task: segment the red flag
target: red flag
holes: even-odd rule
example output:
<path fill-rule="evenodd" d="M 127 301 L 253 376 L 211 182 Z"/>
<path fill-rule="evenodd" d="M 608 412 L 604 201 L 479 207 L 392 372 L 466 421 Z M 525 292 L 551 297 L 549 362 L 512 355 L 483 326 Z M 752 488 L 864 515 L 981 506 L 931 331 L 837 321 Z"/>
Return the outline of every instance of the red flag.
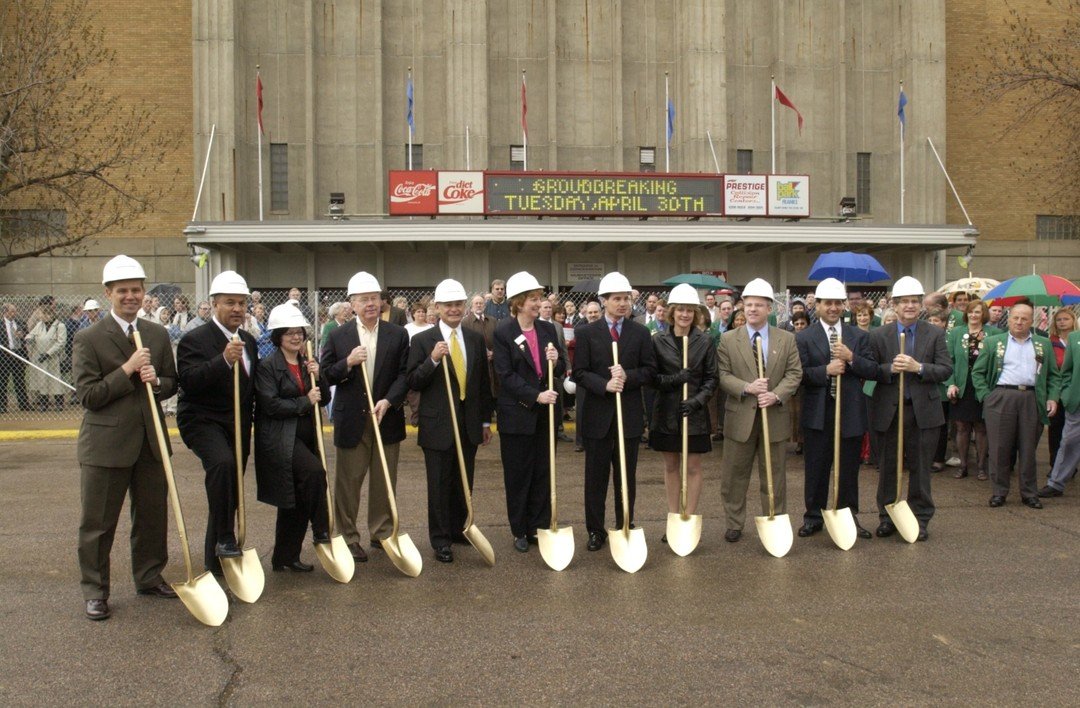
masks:
<path fill-rule="evenodd" d="M 782 105 L 792 109 L 797 114 L 797 122 L 799 133 L 801 134 L 804 124 L 804 120 L 801 114 L 796 107 L 786 95 L 781 90 L 778 86 L 775 89 L 776 100 Z"/>
<path fill-rule="evenodd" d="M 263 86 L 261 80 L 261 75 L 257 74 L 256 90 L 257 98 L 257 117 L 260 133 L 266 134 L 263 126 L 262 114 L 263 108 Z"/>
<path fill-rule="evenodd" d="M 521 123 L 524 136 L 527 138 L 527 113 L 526 90 L 526 85 L 525 76 L 523 72 L 522 76 L 521 91 Z"/>

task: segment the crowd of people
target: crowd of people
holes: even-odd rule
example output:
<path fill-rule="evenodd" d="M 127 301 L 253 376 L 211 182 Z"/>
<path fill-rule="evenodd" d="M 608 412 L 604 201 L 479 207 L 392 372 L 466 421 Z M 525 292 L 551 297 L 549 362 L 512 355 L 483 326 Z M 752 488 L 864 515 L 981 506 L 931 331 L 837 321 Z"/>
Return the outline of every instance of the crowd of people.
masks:
<path fill-rule="evenodd" d="M 139 593 L 176 597 L 163 578 L 166 510 L 160 451 L 151 430 L 147 382 L 159 407 L 175 400 L 180 437 L 205 467 L 208 511 L 203 562 L 209 572 L 222 574 L 222 559 L 241 557 L 236 535 L 238 447 L 242 465 L 253 451 L 259 500 L 278 508 L 272 569 L 310 572 L 299 555 L 309 526 L 314 545 L 329 543 L 329 527 L 341 533 L 355 562 L 364 562 L 392 533 L 391 493 L 409 420 L 417 425 L 427 478 L 428 539 L 437 562 L 454 562 L 453 545 L 463 543 L 467 510 L 458 461 L 471 487 L 477 449 L 490 443 L 497 425 L 512 545 L 525 554 L 551 519 L 548 440 L 574 419 L 577 449 L 584 453 L 584 505 L 589 551 L 604 547 L 609 482 L 620 499 L 624 468 L 628 505 L 615 504 L 615 524 L 634 526 L 637 461 L 649 447 L 662 455 L 668 512 L 680 512 L 682 430 L 687 429 L 687 515 L 696 513 L 711 444 L 722 440 L 721 485 L 726 541 L 736 543 L 742 537 L 750 479 L 757 463 L 763 507 L 787 513 L 785 459 L 793 442 L 804 456 L 805 506 L 799 537 L 822 530 L 834 453 L 833 426 L 840 421 L 838 506 L 852 509 L 860 538 L 887 537 L 897 532 L 885 508 L 897 501 L 898 427 L 904 424 L 904 466 L 911 472 L 907 498 L 925 542 L 935 509 L 930 486 L 952 439 L 958 459 L 955 476 L 991 480 L 990 507 L 1005 505 L 1016 470 L 1022 504 L 1041 509 L 1040 497 L 1059 496 L 1080 460 L 1080 394 L 1071 386 L 1080 339 L 1072 315 L 1055 317 L 1048 337 L 1032 331 L 1036 308 L 1020 299 L 1003 318 L 969 293 L 942 298 L 908 275 L 896 281 L 880 314 L 839 281 L 827 278 L 777 320 L 774 288 L 759 277 L 735 294 L 701 293 L 687 284 L 642 299 L 620 272 L 607 273 L 583 308 L 550 294 L 526 271 L 492 283 L 490 293 L 470 295 L 456 279 L 442 280 L 426 302 L 391 301 L 375 276 L 361 271 L 349 279 L 345 301 L 331 304 L 320 332 L 297 293 L 269 312 L 238 272 L 220 272 L 194 315 L 179 295 L 169 316 L 144 299 L 145 273 L 135 260 L 117 255 L 104 268 L 105 302 L 93 324 L 75 331 L 71 368 L 84 414 L 78 447 L 83 493 L 78 555 L 88 618 L 108 618 L 109 554 L 122 500 L 129 489 L 133 506 L 132 567 Z M 312 413 L 317 406 L 329 410 L 336 453 L 332 509 L 326 502 L 327 472 L 319 456 Z M 859 524 L 859 467 L 867 461 L 879 465 L 875 533 Z M 1043 489 L 1036 487 L 1036 447 L 1045 424 L 1065 417 L 1052 439 L 1056 462 Z M 365 549 L 359 505 L 365 478 L 369 480 Z M 765 448 L 769 450 L 775 482 L 766 499 Z M 308 359 L 303 344 L 317 340 L 319 355 Z M 240 439 L 233 434 L 233 415 L 240 411 Z M 39 341 L 49 318 L 34 323 Z M 234 396 L 234 370 L 242 383 Z"/>

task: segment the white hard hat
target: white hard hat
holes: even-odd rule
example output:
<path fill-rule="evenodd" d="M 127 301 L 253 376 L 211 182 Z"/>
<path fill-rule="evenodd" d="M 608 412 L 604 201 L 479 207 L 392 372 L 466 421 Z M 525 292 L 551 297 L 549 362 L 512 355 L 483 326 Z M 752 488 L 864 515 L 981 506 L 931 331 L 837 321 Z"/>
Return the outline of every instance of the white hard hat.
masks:
<path fill-rule="evenodd" d="M 96 310 L 100 309 L 100 305 L 96 300 L 92 299 L 88 299 L 83 306 L 83 310 Z"/>
<path fill-rule="evenodd" d="M 604 295 L 620 292 L 630 292 L 632 288 L 627 278 L 619 272 L 615 271 L 607 274 L 601 279 L 598 289 L 598 295 Z"/>
<path fill-rule="evenodd" d="M 746 285 L 742 292 L 742 297 L 759 297 L 767 299 L 771 301 L 774 300 L 775 294 L 771 284 L 760 278 L 755 278 Z"/>
<path fill-rule="evenodd" d="M 692 305 L 697 306 L 701 304 L 698 292 L 693 286 L 685 283 L 681 283 L 676 285 L 671 291 L 667 301 L 669 305 Z"/>
<path fill-rule="evenodd" d="M 897 298 L 907 296 L 922 296 L 926 294 L 920 281 L 911 276 L 904 276 L 897 280 L 892 289 L 892 297 Z"/>
<path fill-rule="evenodd" d="M 570 378 L 566 378 L 564 381 L 563 387 L 566 393 L 570 395 L 575 395 L 576 391 L 576 383 Z"/>
<path fill-rule="evenodd" d="M 352 276 L 348 282 L 347 295 L 349 298 L 353 295 L 366 293 L 381 292 L 382 289 L 378 281 L 374 276 L 367 272 L 361 271 Z"/>
<path fill-rule="evenodd" d="M 445 279 L 436 286 L 434 294 L 434 301 L 437 303 L 445 303 L 463 301 L 468 299 L 467 293 L 461 283 L 452 279 Z"/>
<path fill-rule="evenodd" d="M 506 297 L 511 298 L 517 295 L 535 290 L 542 290 L 542 287 L 536 279 L 536 278 L 526 271 L 521 271 L 510 276 L 506 283 Z"/>
<path fill-rule="evenodd" d="M 819 283 L 814 294 L 816 299 L 843 300 L 847 298 L 846 288 L 837 278 L 826 278 Z"/>
<path fill-rule="evenodd" d="M 273 307 L 267 319 L 267 328 L 271 330 L 282 328 L 287 329 L 297 327 L 308 328 L 310 325 L 298 307 L 290 302 Z"/>
<path fill-rule="evenodd" d="M 117 255 L 106 263 L 103 269 L 103 284 L 124 280 L 141 279 L 145 280 L 146 276 L 142 266 L 134 259 L 125 255 Z"/>
<path fill-rule="evenodd" d="M 234 271 L 228 270 L 220 273 L 212 280 L 209 292 L 210 296 L 222 294 L 244 295 L 246 296 L 250 294 L 247 283 L 244 278 Z"/>

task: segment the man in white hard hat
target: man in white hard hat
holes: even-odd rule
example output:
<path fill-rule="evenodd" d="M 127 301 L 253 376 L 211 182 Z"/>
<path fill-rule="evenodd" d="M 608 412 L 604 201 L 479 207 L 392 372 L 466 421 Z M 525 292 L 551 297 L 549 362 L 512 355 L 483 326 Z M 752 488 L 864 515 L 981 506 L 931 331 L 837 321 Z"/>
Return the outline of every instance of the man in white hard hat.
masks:
<path fill-rule="evenodd" d="M 249 290 L 245 279 L 233 271 L 223 271 L 214 278 L 210 287 L 212 315 L 208 322 L 190 331 L 180 339 L 177 350 L 177 363 L 181 389 L 176 418 L 183 442 L 199 457 L 205 471 L 205 484 L 209 510 L 203 560 L 207 569 L 217 575 L 222 573 L 219 557 L 241 557 L 234 530 L 237 496 L 236 444 L 241 445 L 242 465 L 246 466 L 249 453 L 255 391 L 254 382 L 258 357 L 256 339 L 242 327 L 245 320 Z M 234 438 L 233 366 L 239 367 L 241 434 L 239 444 Z"/>
<path fill-rule="evenodd" d="M 878 367 L 877 383 L 872 398 L 874 428 L 883 435 L 877 496 L 880 523 L 875 533 L 880 537 L 890 537 L 896 530 L 887 513 L 886 506 L 896 501 L 898 423 L 900 414 L 904 416 L 905 455 L 910 471 L 907 500 L 920 526 L 918 541 L 928 540 L 927 526 L 935 511 L 930 485 L 931 469 L 941 427 L 945 424 L 939 387 L 952 374 L 952 362 L 947 349 L 944 330 L 919 319 L 925 293 L 922 284 L 910 275 L 896 281 L 892 290 L 892 304 L 898 318 L 894 325 L 878 327 L 870 333 L 871 350 Z M 899 383 L 903 376 L 905 389 L 902 401 L 899 394 Z M 905 335 L 905 350 L 901 352 L 899 340 L 901 334 Z"/>
<path fill-rule="evenodd" d="M 437 285 L 434 296 L 439 318 L 437 325 L 416 335 L 411 342 L 407 370 L 408 388 L 420 392 L 418 443 L 423 450 L 427 480 L 429 539 L 438 562 L 453 562 L 452 543 L 468 543 L 463 532 L 467 516 L 460 476 L 449 406 L 455 406 L 460 438 L 467 476 L 471 489 L 477 448 L 491 441 L 490 423 L 494 406 L 488 374 L 486 347 L 480 334 L 462 327 L 467 298 L 464 288 L 457 280 L 445 279 Z M 450 366 L 451 396 L 447 392 L 443 365 Z"/>
<path fill-rule="evenodd" d="M 621 392 L 624 443 L 630 518 L 629 523 L 633 526 L 636 491 L 636 466 L 640 439 L 644 430 L 644 412 L 641 388 L 652 383 L 657 368 L 649 329 L 631 319 L 632 298 L 629 280 L 620 272 L 610 272 L 601 279 L 598 292 L 602 300 L 603 316 L 577 330 L 573 377 L 579 391 L 584 390 L 583 410 L 579 412 L 578 422 L 585 448 L 585 510 L 589 551 L 599 551 L 606 541 L 605 511 L 609 477 L 614 478 L 615 518 L 617 528 L 623 525 L 622 493 L 615 394 Z M 618 342 L 619 358 L 617 364 L 613 359 L 613 342 Z"/>
<path fill-rule="evenodd" d="M 733 543 L 740 540 L 746 517 L 746 497 L 755 456 L 758 460 L 762 510 L 767 515 L 768 507 L 764 446 L 770 444 L 775 514 L 785 514 L 786 490 L 785 462 L 787 441 L 791 433 L 791 417 L 783 406 L 797 391 L 802 379 L 802 371 L 794 334 L 768 324 L 774 296 L 772 285 L 758 277 L 748 283 L 742 294 L 746 325 L 725 332 L 721 338 L 717 356 L 720 389 L 727 394 L 724 423 L 724 452 L 722 466 L 722 495 L 726 518 L 725 540 Z M 759 377 L 756 351 L 759 346 L 764 360 L 766 377 Z M 761 414 L 769 415 L 769 440 L 764 440 Z"/>
<path fill-rule="evenodd" d="M 86 616 L 93 621 L 110 617 L 110 553 L 124 497 L 130 495 L 132 572 L 138 594 L 169 598 L 177 597 L 161 576 L 167 562 L 167 489 L 161 456 L 172 451 L 159 449 L 145 383 L 151 383 L 158 412 L 163 418 L 160 403 L 174 394 L 178 381 L 167 331 L 159 324 L 138 318 L 144 293 L 145 272 L 137 261 L 122 255 L 111 259 L 103 269 L 104 294 L 111 307 L 110 314 L 74 335 L 72 372 L 78 399 L 85 410 L 76 447 L 81 473 L 81 512 L 78 553 Z M 136 348 L 133 334 L 139 332 L 143 348 Z"/>
<path fill-rule="evenodd" d="M 334 494 L 335 527 L 343 536 L 355 560 L 363 563 L 367 558 L 357 526 L 357 517 L 364 478 L 369 477 L 367 525 L 372 549 L 381 549 L 381 541 L 393 532 L 389 496 L 371 421 L 372 411 L 377 416 L 391 482 L 395 490 L 400 446 L 406 435 L 403 405 L 407 391 L 405 376 L 410 337 L 404 327 L 381 318 L 382 300 L 380 283 L 372 274 L 362 271 L 349 279 L 347 294 L 355 319 L 331 331 L 320 357 L 323 374 L 330 385 L 336 387 L 333 403 L 334 443 L 336 451 Z M 374 401 L 368 400 L 362 372 L 366 372 Z"/>
<path fill-rule="evenodd" d="M 83 306 L 83 322 L 78 329 L 85 329 L 99 320 L 103 314 L 96 299 L 88 299 Z"/>
<path fill-rule="evenodd" d="M 871 534 L 859 524 L 857 516 L 859 509 L 858 478 L 862 440 L 867 427 L 866 398 L 862 391 L 863 381 L 876 379 L 877 366 L 871 355 L 868 334 L 856 327 L 843 323 L 841 317 L 847 295 L 843 284 L 838 279 L 828 278 L 820 282 L 815 290 L 816 322 L 795 335 L 803 372 L 803 389 L 801 409 L 801 424 L 804 430 L 805 504 L 804 522 L 797 535 L 809 537 L 823 528 L 822 508 L 827 508 L 834 453 L 834 430 L 836 406 L 840 405 L 841 427 L 837 508 L 849 508 L 854 515 L 858 536 L 865 539 L 873 538 Z"/>

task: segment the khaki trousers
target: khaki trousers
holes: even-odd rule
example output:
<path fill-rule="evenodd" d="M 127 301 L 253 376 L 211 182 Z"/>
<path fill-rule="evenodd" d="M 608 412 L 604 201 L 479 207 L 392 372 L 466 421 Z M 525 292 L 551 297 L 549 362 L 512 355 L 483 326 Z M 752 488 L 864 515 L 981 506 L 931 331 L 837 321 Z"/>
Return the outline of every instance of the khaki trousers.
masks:
<path fill-rule="evenodd" d="M 336 453 L 334 489 L 334 510 L 336 531 L 342 534 L 346 543 L 360 543 L 360 535 L 357 529 L 357 518 L 364 479 L 371 471 L 368 496 L 368 529 L 372 539 L 381 539 L 389 537 L 392 531 L 392 524 L 388 494 L 379 454 L 374 439 L 373 427 L 369 421 L 359 445 L 354 448 L 335 447 Z M 396 492 L 396 482 L 400 443 L 384 445 L 391 482 Z"/>
<path fill-rule="evenodd" d="M 755 455 L 758 461 L 762 515 L 769 515 L 769 506 L 764 451 L 765 440 L 761 427 L 761 416 L 757 415 L 748 441 L 739 443 L 726 436 L 723 445 L 722 480 L 721 491 L 726 517 L 726 529 L 743 530 L 746 518 L 746 498 Z M 775 514 L 785 514 L 786 486 L 785 466 L 787 440 L 770 444 Z"/>

